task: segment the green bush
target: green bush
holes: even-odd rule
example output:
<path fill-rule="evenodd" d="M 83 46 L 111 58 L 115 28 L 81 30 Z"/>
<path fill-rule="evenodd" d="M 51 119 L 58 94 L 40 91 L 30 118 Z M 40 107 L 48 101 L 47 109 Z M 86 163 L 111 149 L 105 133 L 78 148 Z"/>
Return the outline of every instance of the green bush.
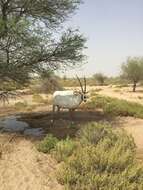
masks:
<path fill-rule="evenodd" d="M 48 134 L 38 145 L 37 147 L 38 151 L 45 153 L 50 153 L 51 150 L 55 148 L 56 144 L 58 143 L 58 139 L 51 134 Z"/>
<path fill-rule="evenodd" d="M 26 86 L 21 84 L 20 84 L 13 81 L 6 81 L 0 80 L 0 90 L 3 91 L 13 91 L 17 90 L 22 89 Z"/>
<path fill-rule="evenodd" d="M 107 148 L 110 148 L 110 146 L 114 146 L 114 143 L 118 141 L 124 144 L 124 148 L 128 149 L 129 147 L 134 153 L 135 148 L 135 144 L 133 139 L 132 136 L 128 136 L 124 130 L 113 130 L 113 129 L 110 125 L 93 122 L 87 124 L 80 129 L 78 133 L 77 137 L 79 140 L 81 144 L 81 146 L 85 146 L 92 145 L 96 146 L 101 142 L 106 142 L 105 145 L 109 147 Z"/>
<path fill-rule="evenodd" d="M 112 131 L 110 126 L 107 127 L 107 126 L 103 124 L 94 123 L 90 123 L 85 126 L 87 127 L 80 128 L 82 129 L 78 132 L 77 136 L 80 140 L 80 141 L 83 146 L 88 144 L 93 144 L 93 145 L 98 143 L 98 142 L 104 138 L 109 136 L 111 139 L 111 137 L 114 138 L 117 136 L 113 135 Z"/>
<path fill-rule="evenodd" d="M 119 84 L 121 85 L 116 85 L 116 88 L 122 88 L 130 86 L 127 84 Z"/>
<path fill-rule="evenodd" d="M 38 103 L 44 103 L 44 100 L 42 96 L 38 94 L 34 94 L 32 97 L 32 101 Z"/>
<path fill-rule="evenodd" d="M 70 156 L 71 156 L 77 145 L 76 146 L 76 142 L 68 138 L 64 139 L 66 140 L 62 140 L 57 143 L 54 149 L 53 154 L 55 159 L 59 162 L 64 161 Z"/>
<path fill-rule="evenodd" d="M 61 84 L 60 83 L 60 79 L 59 77 L 54 75 L 54 73 L 50 73 L 52 74 L 49 74 L 49 76 L 42 76 L 38 79 L 36 79 L 32 80 L 30 87 L 30 91 L 34 93 L 52 93 L 57 90 L 63 90 L 63 88 Z"/>
<path fill-rule="evenodd" d="M 26 109 L 28 106 L 27 102 L 25 101 L 23 102 L 16 102 L 14 105 L 15 109 L 20 110 Z"/>
<path fill-rule="evenodd" d="M 110 127 L 105 125 L 101 125 L 91 123 L 92 127 L 91 128 L 89 124 L 83 128 L 78 137 L 81 144 L 65 162 L 61 166 L 57 174 L 57 178 L 59 182 L 63 185 L 69 190 L 94 190 L 98 189 L 105 190 L 138 190 L 143 189 L 143 170 L 142 166 L 137 163 L 134 158 L 135 152 L 135 145 L 132 137 L 126 135 L 125 131 L 120 131 L 114 130 Z M 82 135 L 84 135 L 86 140 L 83 146 L 83 139 Z M 91 138 L 86 138 L 89 136 L 89 132 Z M 92 137 L 92 132 L 94 134 Z M 93 137 L 95 139 L 93 142 Z M 108 130 L 110 131 L 108 134 Z M 97 131 L 97 135 L 95 134 Z M 88 133 L 88 135 L 85 134 Z"/>
<path fill-rule="evenodd" d="M 119 89 L 115 89 L 114 92 L 121 92 L 121 90 Z"/>
<path fill-rule="evenodd" d="M 91 90 L 90 95 L 91 97 L 96 96 L 98 95 L 96 90 Z"/>
<path fill-rule="evenodd" d="M 138 99 L 143 99 L 143 96 L 138 96 Z"/>
<path fill-rule="evenodd" d="M 131 102 L 125 100 L 121 100 L 116 98 L 114 98 L 103 96 L 98 95 L 98 96 L 92 98 L 85 106 L 86 107 L 89 109 L 91 109 L 102 108 L 104 113 L 107 114 L 118 116 L 132 116 L 140 118 L 143 118 L 143 105 L 137 103 Z"/>

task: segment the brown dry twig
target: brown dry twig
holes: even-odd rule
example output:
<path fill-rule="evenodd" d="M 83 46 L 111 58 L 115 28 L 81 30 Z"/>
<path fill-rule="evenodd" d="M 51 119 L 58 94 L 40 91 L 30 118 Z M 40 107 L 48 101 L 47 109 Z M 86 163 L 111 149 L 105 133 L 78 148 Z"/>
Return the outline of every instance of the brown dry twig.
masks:
<path fill-rule="evenodd" d="M 12 142 L 17 135 L 18 134 L 16 134 L 12 135 L 8 140 L 7 143 L 4 143 L 0 144 L 0 158 L 2 158 L 3 153 L 5 149 L 9 144 L 10 143 Z"/>

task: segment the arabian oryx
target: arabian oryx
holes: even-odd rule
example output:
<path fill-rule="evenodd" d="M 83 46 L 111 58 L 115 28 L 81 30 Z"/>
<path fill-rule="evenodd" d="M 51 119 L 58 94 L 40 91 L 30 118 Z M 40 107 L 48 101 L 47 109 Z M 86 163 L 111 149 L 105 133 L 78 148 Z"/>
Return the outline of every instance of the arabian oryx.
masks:
<path fill-rule="evenodd" d="M 74 111 L 77 107 L 78 109 L 79 105 L 83 102 L 86 102 L 87 97 L 86 94 L 87 94 L 86 89 L 86 79 L 84 76 L 84 88 L 78 76 L 77 77 L 77 78 L 79 82 L 81 88 L 82 89 L 78 91 L 76 90 L 69 90 L 59 91 L 55 91 L 53 95 L 53 113 L 55 112 L 56 106 L 58 111 L 60 111 L 60 107 L 61 108 L 69 109 L 69 111 Z"/>

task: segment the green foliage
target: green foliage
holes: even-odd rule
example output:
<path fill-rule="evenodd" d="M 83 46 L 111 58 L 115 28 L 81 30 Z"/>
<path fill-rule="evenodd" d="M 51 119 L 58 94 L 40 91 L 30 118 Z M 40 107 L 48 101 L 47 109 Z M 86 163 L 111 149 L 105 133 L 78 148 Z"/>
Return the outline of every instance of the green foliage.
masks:
<path fill-rule="evenodd" d="M 86 143 L 86 145 L 91 144 L 96 144 L 104 138 L 106 137 L 110 137 L 111 140 L 113 138 L 114 141 L 115 135 L 114 137 L 110 126 L 107 127 L 107 125 L 96 123 L 90 123 L 86 125 L 86 127 L 81 128 L 79 132 L 78 133 L 78 137 L 82 143 L 83 147 Z"/>
<path fill-rule="evenodd" d="M 91 90 L 90 95 L 92 97 L 99 95 L 96 93 L 99 92 L 95 90 Z"/>
<path fill-rule="evenodd" d="M 102 85 L 104 85 L 105 81 L 107 77 L 106 77 L 101 73 L 97 73 L 93 75 L 93 78 L 97 84 Z"/>
<path fill-rule="evenodd" d="M 85 57 L 82 50 L 85 48 L 85 43 L 86 39 L 80 34 L 78 30 L 74 30 L 70 29 L 64 30 L 62 23 L 73 14 L 78 7 L 81 2 L 80 0 L 40 0 L 42 1 L 37 0 L 33 1 L 34 0 L 22 1 L 24 0 L 12 1 L 3 1 L 0 5 L 0 52 L 2 56 L 0 58 L 0 78 L 5 81 L 15 81 L 23 84 L 30 81 L 31 77 L 39 75 L 44 71 L 53 71 L 64 68 L 76 66 L 83 61 Z"/>
<path fill-rule="evenodd" d="M 107 114 L 109 114 L 113 116 L 132 116 L 140 118 L 143 118 L 143 106 L 141 104 L 130 102 L 125 100 L 121 100 L 116 98 L 114 98 L 103 96 L 99 96 L 99 95 L 97 96 L 92 98 L 85 106 L 86 107 L 89 109 L 91 109 L 102 108 L 104 113 Z"/>
<path fill-rule="evenodd" d="M 59 80 L 61 85 L 61 86 L 66 87 L 75 87 L 79 86 L 79 81 L 78 83 L 77 79 L 71 78 L 66 78 L 66 80 L 62 79 Z"/>
<path fill-rule="evenodd" d="M 143 99 L 143 96 L 138 96 L 139 99 Z"/>
<path fill-rule="evenodd" d="M 121 88 L 128 87 L 128 84 L 119 84 L 121 85 L 116 85 L 116 88 Z"/>
<path fill-rule="evenodd" d="M 125 79 L 122 77 L 109 77 L 107 78 L 106 76 L 105 80 L 104 85 L 116 85 L 120 88 L 124 87 L 128 87 L 129 80 Z M 79 84 L 77 80 L 73 78 L 68 78 L 64 76 L 64 77 L 59 79 L 59 83 L 60 81 L 61 86 L 68 87 L 77 87 Z M 91 78 L 86 78 L 88 86 L 97 86 L 98 84 L 98 83 L 94 77 L 89 77 Z"/>
<path fill-rule="evenodd" d="M 14 106 L 16 108 L 14 109 L 21 110 L 26 109 L 28 106 L 27 102 L 25 101 L 23 102 L 16 102 Z"/>
<path fill-rule="evenodd" d="M 79 80 L 78 82 L 77 78 L 66 78 L 66 81 L 65 79 L 65 75 L 64 78 L 59 78 L 59 82 L 61 86 L 66 87 L 77 87 L 81 86 L 79 84 Z M 92 84 L 90 83 L 88 77 L 86 80 L 88 85 Z"/>
<path fill-rule="evenodd" d="M 44 103 L 44 99 L 41 95 L 37 94 L 34 94 L 32 97 L 32 101 L 38 103 Z"/>
<path fill-rule="evenodd" d="M 142 78 L 143 80 L 143 58 L 141 57 L 135 57 L 133 58 L 129 58 L 127 59 L 127 63 L 124 63 L 122 66 L 122 74 L 124 78 L 128 79 L 133 82 L 133 90 L 135 93 L 137 81 L 138 83 Z"/>
<path fill-rule="evenodd" d="M 38 145 L 37 147 L 38 151 L 45 153 L 50 153 L 51 150 L 55 148 L 56 144 L 58 143 L 58 139 L 51 134 L 48 134 Z"/>
<path fill-rule="evenodd" d="M 142 79 L 142 76 L 143 72 L 141 67 L 143 63 L 143 59 L 138 57 L 133 57 L 135 58 L 128 58 L 127 61 L 126 65 L 125 62 L 122 66 L 123 74 L 123 76 L 129 79 L 130 80 L 137 82 L 141 79 Z"/>
<path fill-rule="evenodd" d="M 114 89 L 114 92 L 121 92 L 120 89 Z"/>
<path fill-rule="evenodd" d="M 59 81 L 59 77 L 57 76 L 52 72 L 47 72 L 49 73 L 42 73 L 39 81 L 39 85 L 37 87 L 37 91 L 45 93 L 49 93 L 53 92 L 57 90 L 61 90 L 63 89 Z"/>
<path fill-rule="evenodd" d="M 106 82 L 108 85 L 117 85 L 117 86 L 119 85 L 120 86 L 121 85 L 122 86 L 123 85 L 123 87 L 125 87 L 128 86 L 129 80 L 124 78 L 124 77 L 121 76 L 117 76 L 117 77 L 109 77 L 107 78 Z M 125 85 L 125 86 L 124 86 Z"/>
<path fill-rule="evenodd" d="M 26 111 L 31 112 L 35 109 L 36 109 L 37 105 L 35 105 L 31 104 L 33 105 L 28 105 L 28 107 L 26 107 Z"/>
<path fill-rule="evenodd" d="M 68 157 L 72 155 L 73 152 L 77 146 L 76 142 L 68 138 L 64 139 L 66 140 L 62 140 L 57 143 L 52 153 L 54 157 L 58 162 L 65 161 Z"/>
<path fill-rule="evenodd" d="M 17 83 L 10 81 L 6 81 L 8 82 L 1 80 L 0 81 L 0 90 L 3 91 L 13 91 L 19 89 L 23 89 L 24 86 Z"/>
<path fill-rule="evenodd" d="M 58 172 L 57 177 L 58 181 L 62 184 L 69 190 L 91 190 L 95 189 L 108 190 L 106 189 L 115 190 L 125 189 L 128 190 L 135 190 L 135 189 L 139 190 L 143 188 L 143 169 L 141 165 L 137 164 L 134 158 L 135 150 L 135 145 L 132 137 L 126 135 L 125 131 L 120 131 L 114 130 L 110 127 L 105 125 L 100 125 L 92 123 L 90 127 L 90 123 L 82 129 L 81 136 L 79 136 L 79 141 L 81 142 L 81 146 L 80 146 L 73 152 L 72 156 L 63 163 L 60 168 Z M 86 140 L 83 145 L 83 139 L 82 135 L 84 135 Z M 85 134 L 88 133 L 88 135 Z"/>

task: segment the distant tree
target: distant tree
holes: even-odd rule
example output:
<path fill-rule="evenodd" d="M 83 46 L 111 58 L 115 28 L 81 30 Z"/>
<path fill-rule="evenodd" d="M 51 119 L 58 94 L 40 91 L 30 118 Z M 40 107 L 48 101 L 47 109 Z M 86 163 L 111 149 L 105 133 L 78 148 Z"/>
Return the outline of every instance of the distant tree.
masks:
<path fill-rule="evenodd" d="M 101 73 L 97 73 L 93 75 L 93 79 L 100 85 L 104 85 L 105 81 L 105 80 L 107 77 Z"/>
<path fill-rule="evenodd" d="M 132 57 L 134 58 L 129 57 L 126 62 L 127 63 L 123 63 L 121 67 L 122 71 L 122 76 L 127 79 L 131 81 L 133 84 L 133 92 L 137 91 L 136 90 L 136 87 L 138 82 L 143 79 L 143 58 L 141 57 Z"/>

